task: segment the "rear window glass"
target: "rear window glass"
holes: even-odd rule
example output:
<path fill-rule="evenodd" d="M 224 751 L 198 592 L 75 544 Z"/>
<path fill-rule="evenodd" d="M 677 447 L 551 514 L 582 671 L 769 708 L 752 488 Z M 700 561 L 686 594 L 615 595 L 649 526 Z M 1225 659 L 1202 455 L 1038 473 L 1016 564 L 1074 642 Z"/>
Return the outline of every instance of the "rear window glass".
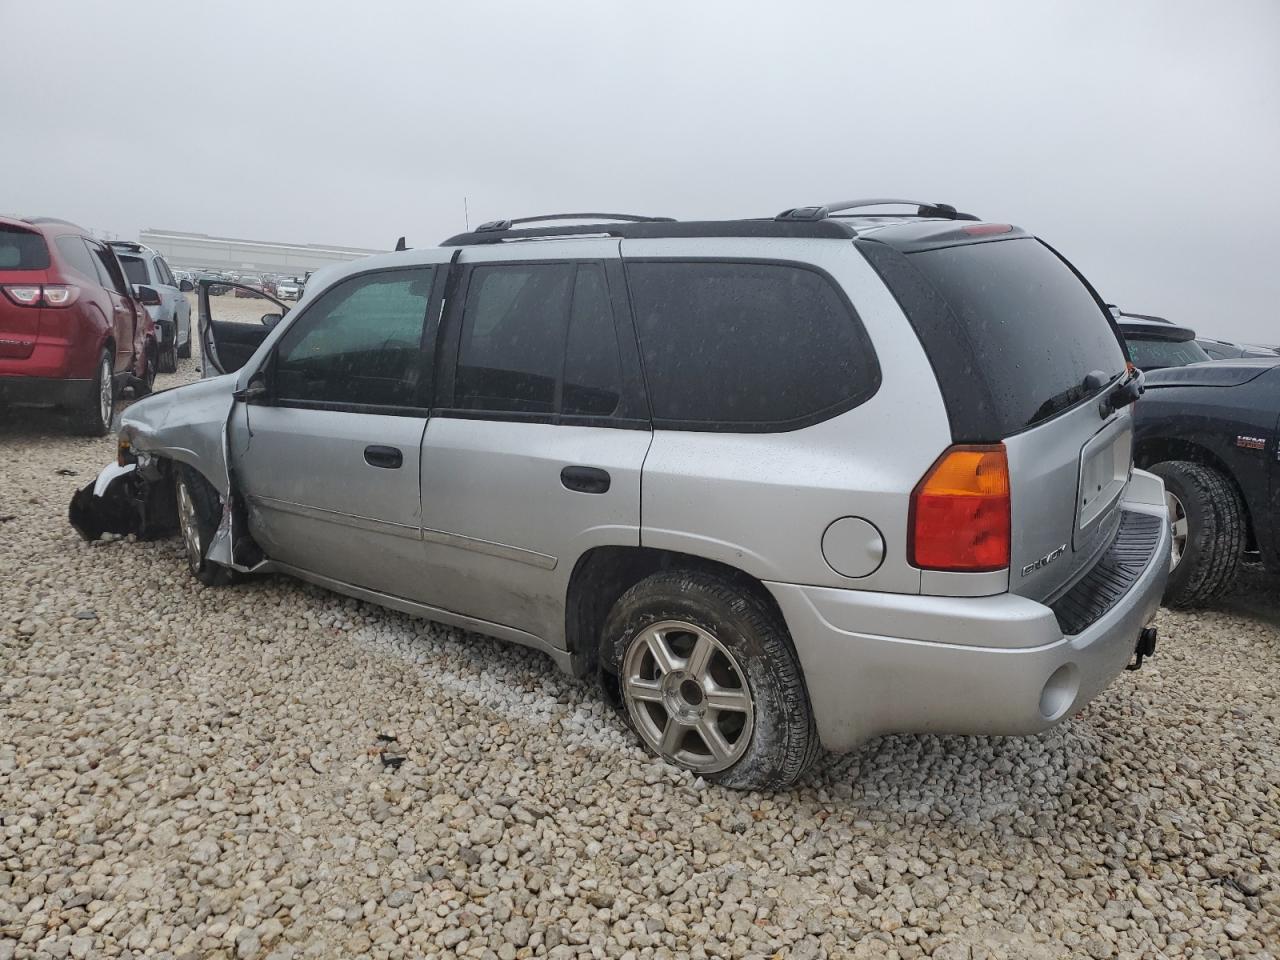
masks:
<path fill-rule="evenodd" d="M 1088 373 L 1099 372 L 1109 380 L 1125 371 L 1125 356 L 1109 319 L 1085 285 L 1057 255 L 1038 240 L 1029 238 L 953 246 L 910 254 L 908 259 L 929 281 L 951 308 L 969 342 L 967 354 L 977 369 L 967 373 L 981 377 L 990 392 L 1001 435 L 1008 435 L 1047 420 L 1083 399 L 1088 393 L 1083 384 Z"/>
<path fill-rule="evenodd" d="M 627 267 L 654 419 L 666 426 L 713 429 L 722 426 L 784 429 L 840 412 L 869 397 L 879 386 L 879 369 L 864 331 L 845 299 L 822 273 L 793 265 L 744 262 L 631 262 Z"/>
<path fill-rule="evenodd" d="M 15 227 L 0 225 L 0 270 L 42 270 L 48 268 L 50 261 L 47 247 L 44 238 L 38 233 Z"/>
<path fill-rule="evenodd" d="M 1139 369 L 1156 369 L 1164 367 L 1180 366 L 1214 359 L 1195 341 L 1173 341 L 1157 339 L 1145 339 L 1131 336 L 1126 338 L 1132 360 Z"/>
<path fill-rule="evenodd" d="M 124 270 L 130 284 L 137 285 L 146 285 L 150 283 L 145 262 L 140 258 L 132 256 L 116 254 Z"/>

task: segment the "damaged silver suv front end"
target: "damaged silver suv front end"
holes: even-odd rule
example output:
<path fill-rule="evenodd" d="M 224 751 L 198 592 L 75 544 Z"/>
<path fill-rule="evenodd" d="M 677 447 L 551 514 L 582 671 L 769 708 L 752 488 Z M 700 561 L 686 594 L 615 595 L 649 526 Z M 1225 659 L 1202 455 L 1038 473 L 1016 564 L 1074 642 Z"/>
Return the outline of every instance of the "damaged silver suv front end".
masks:
<path fill-rule="evenodd" d="M 105 467 L 94 481 L 76 492 L 71 501 L 68 519 L 84 540 L 97 540 L 105 534 L 132 535 L 143 541 L 172 535 L 178 527 L 173 471 L 181 463 L 198 471 L 217 491 L 222 504 L 222 515 L 205 555 L 211 561 L 237 570 L 249 569 L 236 558 L 234 546 L 244 525 L 236 522 L 227 444 L 228 422 L 235 408 L 236 378 L 234 374 L 215 377 L 151 395 L 129 407 L 121 417 L 117 463 Z"/>

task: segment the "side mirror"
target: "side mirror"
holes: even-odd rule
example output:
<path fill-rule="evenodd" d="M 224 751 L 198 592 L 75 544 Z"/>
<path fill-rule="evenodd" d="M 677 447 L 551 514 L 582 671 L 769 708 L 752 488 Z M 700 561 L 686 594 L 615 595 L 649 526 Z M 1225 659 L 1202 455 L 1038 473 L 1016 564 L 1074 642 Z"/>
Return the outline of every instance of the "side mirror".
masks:
<path fill-rule="evenodd" d="M 136 285 L 134 288 L 135 294 L 140 302 L 147 306 L 159 306 L 162 302 L 160 295 L 154 288 L 146 285 Z"/>
<path fill-rule="evenodd" d="M 193 284 L 190 280 L 182 279 L 179 284 L 179 290 L 182 292 L 191 292 L 195 289 Z"/>
<path fill-rule="evenodd" d="M 269 313 L 263 315 L 261 318 L 261 323 L 269 329 L 273 328 L 276 325 L 283 319 L 283 315 L 279 313 Z"/>
<path fill-rule="evenodd" d="M 269 395 L 265 373 L 259 372 L 253 375 L 244 388 L 233 393 L 233 399 L 245 402 L 257 402 L 263 400 Z"/>

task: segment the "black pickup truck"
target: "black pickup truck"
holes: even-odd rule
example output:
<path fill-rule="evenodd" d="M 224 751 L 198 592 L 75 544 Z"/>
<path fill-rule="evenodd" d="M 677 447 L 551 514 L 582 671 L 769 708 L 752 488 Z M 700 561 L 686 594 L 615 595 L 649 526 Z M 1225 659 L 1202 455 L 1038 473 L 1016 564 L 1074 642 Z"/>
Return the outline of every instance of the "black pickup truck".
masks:
<path fill-rule="evenodd" d="M 1159 369 L 1146 376 L 1146 393 L 1136 405 L 1134 463 L 1163 477 L 1173 533 L 1173 564 L 1165 596 L 1166 605 L 1181 607 L 1209 604 L 1230 588 L 1243 555 L 1257 553 L 1270 571 L 1280 573 L 1280 359 L 1238 359 Z"/>

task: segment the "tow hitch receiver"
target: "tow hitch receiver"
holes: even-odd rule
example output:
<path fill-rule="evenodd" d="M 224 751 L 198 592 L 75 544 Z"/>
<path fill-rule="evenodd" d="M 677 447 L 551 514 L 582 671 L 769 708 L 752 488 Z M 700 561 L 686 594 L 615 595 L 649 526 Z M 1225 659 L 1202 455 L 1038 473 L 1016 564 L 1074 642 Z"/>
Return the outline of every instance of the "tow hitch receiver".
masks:
<path fill-rule="evenodd" d="M 1144 659 L 1154 655 L 1157 638 L 1157 627 L 1149 626 L 1141 629 L 1135 650 L 1135 657 L 1134 662 L 1126 666 L 1126 670 L 1135 671 L 1140 669 Z"/>

